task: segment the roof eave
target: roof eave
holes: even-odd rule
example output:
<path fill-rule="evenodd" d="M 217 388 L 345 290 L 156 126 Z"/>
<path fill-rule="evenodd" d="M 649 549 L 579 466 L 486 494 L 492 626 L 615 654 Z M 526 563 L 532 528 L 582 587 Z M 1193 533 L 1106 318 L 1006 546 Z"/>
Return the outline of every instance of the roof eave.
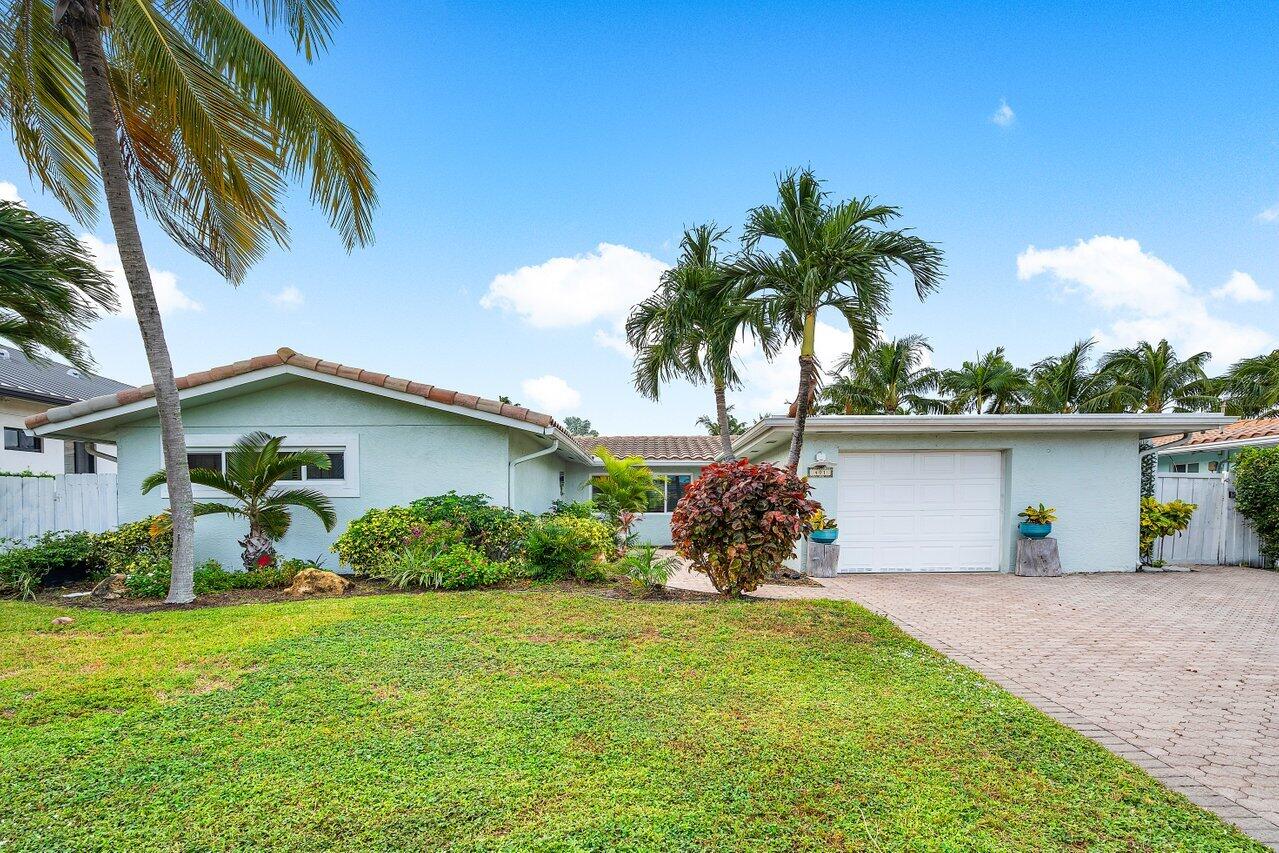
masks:
<path fill-rule="evenodd" d="M 1156 455 L 1174 455 L 1205 451 L 1227 450 L 1250 446 L 1262 446 L 1279 445 L 1279 435 L 1273 435 L 1250 438 L 1232 439 L 1200 444 L 1185 444 L 1169 445 L 1156 449 Z"/>

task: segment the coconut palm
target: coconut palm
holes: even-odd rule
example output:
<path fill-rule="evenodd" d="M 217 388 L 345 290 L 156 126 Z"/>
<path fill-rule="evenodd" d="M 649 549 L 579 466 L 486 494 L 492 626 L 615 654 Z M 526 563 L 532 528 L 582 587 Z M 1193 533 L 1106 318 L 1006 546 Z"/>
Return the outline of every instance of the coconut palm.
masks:
<path fill-rule="evenodd" d="M 828 414 L 880 414 L 935 413 L 944 410 L 944 401 L 928 396 L 938 388 L 939 372 L 925 365 L 926 355 L 933 350 L 926 339 L 918 334 L 877 343 L 866 352 L 847 354 L 840 359 L 829 374 L 829 380 L 819 395 L 823 403 L 820 412 Z"/>
<path fill-rule="evenodd" d="M 1113 379 L 1107 374 L 1093 371 L 1089 355 L 1096 344 L 1092 338 L 1078 342 L 1062 355 L 1045 358 L 1031 367 L 1030 384 L 1022 411 L 1044 413 L 1067 413 L 1117 411 Z"/>
<path fill-rule="evenodd" d="M 173 576 L 168 602 L 192 600 L 193 526 L 191 490 L 177 389 L 132 198 L 176 241 L 236 283 L 273 243 L 287 245 L 289 233 L 281 211 L 289 181 L 307 179 L 312 200 L 323 209 L 349 249 L 369 242 L 375 196 L 371 168 L 357 140 L 232 10 L 245 7 L 258 13 L 268 29 L 285 29 L 308 62 L 325 49 L 338 18 L 334 0 L 265 0 L 177 2 L 135 0 L 13 0 L 0 24 L 0 110 L 31 173 L 85 226 L 94 223 L 101 184 L 152 376 L 174 529 Z"/>
<path fill-rule="evenodd" d="M 92 362 L 78 334 L 99 316 L 100 310 L 115 311 L 118 305 L 111 281 L 94 265 L 92 256 L 63 224 L 38 215 L 18 203 L 0 201 L 0 336 L 11 342 L 29 358 L 38 358 L 48 353 L 59 355 L 75 366 L 87 370 Z"/>
<path fill-rule="evenodd" d="M 973 412 L 979 414 L 1008 414 L 1016 411 L 1024 404 L 1029 385 L 1028 372 L 1015 366 L 1006 358 L 1004 348 L 999 347 L 976 357 L 975 361 L 964 361 L 960 368 L 942 371 L 939 383 L 940 389 L 950 396 L 950 409 L 955 412 Z"/>
<path fill-rule="evenodd" d="M 1232 366 L 1219 383 L 1226 394 L 1226 412 L 1237 416 L 1253 418 L 1279 416 L 1279 348 L 1270 353 L 1243 359 Z"/>
<path fill-rule="evenodd" d="M 779 177 L 777 204 L 760 206 L 747 213 L 744 252 L 731 267 L 731 276 L 767 302 L 771 328 L 783 339 L 799 346 L 799 380 L 795 403 L 795 421 L 786 467 L 795 472 L 798 468 L 805 425 L 819 379 L 815 353 L 816 324 L 819 311 L 826 306 L 840 313 L 852 331 L 854 354 L 868 350 L 878 338 L 880 320 L 889 312 L 892 272 L 900 267 L 910 272 L 918 298 L 924 298 L 941 284 L 943 259 L 939 248 L 905 231 L 886 227 L 900 215 L 898 208 L 877 204 L 870 198 L 832 203 L 811 169 L 791 171 Z M 764 252 L 759 244 L 766 239 L 780 241 L 776 253 Z"/>
<path fill-rule="evenodd" d="M 1211 352 L 1200 352 L 1182 360 L 1166 340 L 1161 340 L 1156 346 L 1144 341 L 1133 347 L 1115 350 L 1102 357 L 1096 367 L 1099 373 L 1108 375 L 1113 384 L 1110 389 L 1114 402 L 1125 410 L 1149 413 L 1203 411 L 1217 408 L 1221 402 L 1203 368 L 1211 358 Z"/>
<path fill-rule="evenodd" d="M 715 437 L 723 435 L 723 429 L 719 415 L 714 416 L 708 415 L 699 416 L 696 420 L 697 425 L 706 429 L 708 435 Z M 748 425 L 734 416 L 733 412 L 734 406 L 729 404 L 724 413 L 727 417 L 728 427 L 731 435 L 739 435 L 746 431 Z"/>
<path fill-rule="evenodd" d="M 681 253 L 677 265 L 663 274 L 657 291 L 634 307 L 626 323 L 627 340 L 635 351 L 634 384 L 640 394 L 657 401 L 661 384 L 678 378 L 713 385 L 722 458 L 732 459 L 732 425 L 729 419 L 726 390 L 740 385 L 740 377 L 733 362 L 733 349 L 744 336 L 754 337 L 769 354 L 774 350 L 775 335 L 765 321 L 762 301 L 750 298 L 745 287 L 727 277 L 718 256 L 719 247 L 727 232 L 711 223 L 686 230 L 681 241 Z"/>
<path fill-rule="evenodd" d="M 303 467 L 329 471 L 332 462 L 326 453 L 308 450 L 281 453 L 280 448 L 284 438 L 259 431 L 242 436 L 226 454 L 225 472 L 202 468 L 191 469 L 192 481 L 199 485 L 218 490 L 235 499 L 236 503 L 198 502 L 194 504 L 194 516 L 219 514 L 244 517 L 250 526 L 247 534 L 240 542 L 245 570 L 252 570 L 275 560 L 274 543 L 286 534 L 292 522 L 291 507 L 309 510 L 319 518 L 327 532 L 335 526 L 336 515 L 330 499 L 319 491 L 307 488 L 280 488 L 281 481 L 296 480 Z M 144 494 L 166 482 L 166 472 L 161 470 L 143 480 L 142 489 Z"/>

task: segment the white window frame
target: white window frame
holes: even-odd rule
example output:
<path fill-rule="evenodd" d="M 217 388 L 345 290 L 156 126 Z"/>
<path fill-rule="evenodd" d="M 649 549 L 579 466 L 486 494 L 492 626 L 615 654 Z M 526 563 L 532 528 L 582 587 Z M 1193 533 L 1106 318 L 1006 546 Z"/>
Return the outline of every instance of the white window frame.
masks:
<path fill-rule="evenodd" d="M 344 477 L 340 479 L 297 480 L 281 481 L 280 488 L 311 488 L 331 498 L 359 498 L 359 435 L 354 433 L 339 434 L 302 432 L 298 433 L 287 433 L 281 451 L 315 450 L 326 452 L 340 452 L 344 454 Z M 186 436 L 188 453 L 227 453 L 243 434 L 239 433 L 218 433 L 214 434 L 190 434 Z M 198 498 L 222 498 L 227 496 L 218 490 L 193 483 L 193 497 Z M 162 497 L 168 498 L 167 487 L 162 487 Z M 161 450 L 161 468 L 163 460 Z"/>
<path fill-rule="evenodd" d="M 1182 463 L 1173 463 L 1171 473 L 1186 474 L 1200 474 L 1200 462 L 1184 462 Z M 1194 471 L 1190 470 L 1190 465 L 1194 465 Z M 1179 468 L 1183 470 L 1176 470 Z"/>

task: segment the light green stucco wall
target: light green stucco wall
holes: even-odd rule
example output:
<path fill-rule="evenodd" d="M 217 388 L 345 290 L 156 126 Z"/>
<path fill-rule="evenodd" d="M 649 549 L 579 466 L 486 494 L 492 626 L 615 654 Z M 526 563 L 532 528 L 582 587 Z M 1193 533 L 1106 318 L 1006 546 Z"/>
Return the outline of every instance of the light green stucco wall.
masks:
<path fill-rule="evenodd" d="M 1157 470 L 1162 473 L 1172 473 L 1172 463 L 1200 463 L 1199 474 L 1209 474 L 1208 462 L 1218 462 L 1222 471 L 1228 469 L 1232 451 L 1224 450 L 1217 451 L 1204 451 L 1176 454 L 1163 455 L 1158 457 Z"/>
<path fill-rule="evenodd" d="M 828 462 L 837 467 L 833 477 L 812 479 L 813 494 L 833 516 L 836 512 L 839 451 L 942 450 L 998 450 L 1004 452 L 1004 570 L 1010 570 L 1015 563 L 1017 512 L 1031 504 L 1042 502 L 1057 509 L 1058 520 L 1051 535 L 1057 539 L 1064 572 L 1133 571 L 1137 563 L 1140 484 L 1137 434 L 1110 432 L 1067 433 L 892 435 L 849 435 L 809 433 L 804 443 L 800 472 L 804 473 L 818 451 L 824 451 Z M 783 462 L 789 446 L 786 442 L 753 460 Z"/>
<path fill-rule="evenodd" d="M 488 494 L 495 504 L 506 504 L 508 451 L 518 445 L 524 453 L 547 445 L 520 431 L 468 417 L 306 379 L 205 403 L 184 403 L 183 418 L 188 435 L 222 433 L 237 436 L 254 429 L 295 437 L 311 434 L 356 434 L 359 438 L 359 496 L 332 498 L 339 522 L 330 534 L 311 513 L 295 511 L 293 527 L 277 548 L 286 557 L 325 557 L 328 568 L 339 567 L 329 547 L 350 521 L 370 508 L 404 504 L 419 497 L 447 492 Z M 158 422 L 152 415 L 121 428 L 118 435 L 119 460 L 118 501 L 120 521 L 134 520 L 163 510 L 166 504 L 159 489 L 144 497 L 138 488 L 143 477 L 161 468 Z M 555 454 L 516 467 L 516 507 L 540 513 L 559 497 L 558 476 L 567 463 Z M 205 517 L 197 520 L 197 560 L 215 558 L 231 569 L 240 565 L 237 541 L 245 532 L 243 523 L 231 518 Z"/>

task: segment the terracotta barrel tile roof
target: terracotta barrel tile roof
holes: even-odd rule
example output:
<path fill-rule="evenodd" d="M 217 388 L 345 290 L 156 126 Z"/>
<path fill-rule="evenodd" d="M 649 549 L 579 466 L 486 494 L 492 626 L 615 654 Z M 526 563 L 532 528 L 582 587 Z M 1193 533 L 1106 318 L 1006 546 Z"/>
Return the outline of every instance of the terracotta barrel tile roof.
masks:
<path fill-rule="evenodd" d="M 440 403 L 459 406 L 502 416 L 547 428 L 563 429 L 551 416 L 524 408 L 379 373 L 303 355 L 285 347 L 272 354 L 263 355 L 175 378 L 178 389 L 186 389 L 268 368 L 287 365 L 421 397 Z M 125 388 L 114 393 L 91 398 L 71 405 L 53 408 L 28 418 L 25 423 L 29 429 L 78 417 L 90 413 L 130 404 L 154 397 L 154 387 L 147 385 L 140 388 Z"/>
<path fill-rule="evenodd" d="M 1221 442 L 1234 442 L 1252 439 L 1279 437 L 1279 417 L 1241 420 L 1217 429 L 1203 431 L 1192 434 L 1189 440 L 1179 446 L 1194 446 L 1215 444 Z M 1158 437 L 1152 441 L 1155 446 L 1160 446 L 1180 440 L 1180 435 Z"/>
<path fill-rule="evenodd" d="M 576 436 L 575 439 L 583 450 L 593 454 L 597 446 L 603 446 L 616 456 L 622 457 L 634 455 L 649 459 L 696 460 L 713 460 L 721 451 L 720 439 L 716 436 L 700 435 L 660 435 L 656 436 Z"/>

